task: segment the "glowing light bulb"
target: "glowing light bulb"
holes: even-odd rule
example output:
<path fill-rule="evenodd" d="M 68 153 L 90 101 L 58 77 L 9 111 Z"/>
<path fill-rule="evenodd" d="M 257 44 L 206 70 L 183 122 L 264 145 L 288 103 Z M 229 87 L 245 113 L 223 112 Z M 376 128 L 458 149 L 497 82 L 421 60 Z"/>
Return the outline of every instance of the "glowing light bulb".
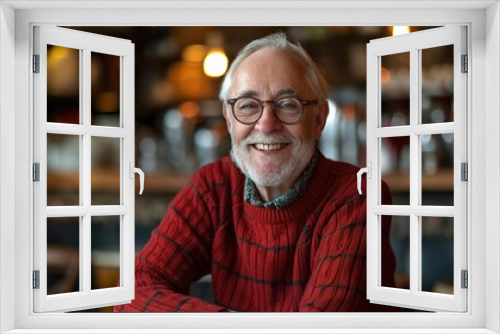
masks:
<path fill-rule="evenodd" d="M 226 72 L 228 65 L 228 59 L 224 52 L 222 48 L 212 48 L 209 52 L 204 61 L 203 66 L 204 72 L 207 76 L 212 77 L 218 77 L 222 76 Z"/>
<path fill-rule="evenodd" d="M 50 49 L 48 57 L 52 60 L 52 59 L 57 61 L 60 60 L 67 58 L 69 55 L 70 57 L 70 49 L 63 47 L 55 46 Z"/>
<path fill-rule="evenodd" d="M 183 51 L 182 54 L 182 58 L 184 61 L 191 62 L 202 62 L 206 54 L 206 47 L 203 45 L 194 44 L 196 45 L 191 45 L 186 47 Z"/>
<path fill-rule="evenodd" d="M 392 30 L 392 34 L 393 36 L 405 34 L 410 33 L 410 27 L 408 26 L 393 26 Z"/>

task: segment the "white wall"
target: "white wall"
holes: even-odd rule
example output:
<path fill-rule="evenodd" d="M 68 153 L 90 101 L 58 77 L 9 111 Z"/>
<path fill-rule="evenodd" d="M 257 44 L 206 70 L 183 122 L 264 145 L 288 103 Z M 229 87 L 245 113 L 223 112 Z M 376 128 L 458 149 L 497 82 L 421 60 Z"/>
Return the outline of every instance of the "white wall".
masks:
<path fill-rule="evenodd" d="M 14 73 L 15 67 L 15 10 L 4 3 L 0 2 L 0 43 L 2 47 L 0 51 L 0 160 L 0 221 L 9 223 L 0 224 L 0 253 L 7 254 L 14 254 L 14 242 L 13 236 L 15 224 L 15 204 L 14 200 L 15 182 L 14 174 L 15 170 L 15 155 L 14 144 L 15 132 L 14 101 L 13 97 L 15 93 L 14 84 L 11 80 L 15 77 Z M 0 260 L 0 333 L 14 328 L 14 288 L 15 284 L 14 277 L 14 263 L 13 259 L 2 261 L 5 257 L 1 255 Z M 5 98 L 7 96 L 12 98 Z"/>
<path fill-rule="evenodd" d="M 18 62 L 15 83 L 13 30 L 14 24 L 14 10 L 0 1 L 0 96 L 0 260 L 0 300 L 0 333 L 14 327 L 31 328 L 37 325 L 54 326 L 54 320 L 58 315 L 36 319 L 29 318 L 26 310 L 30 309 L 29 296 L 32 292 L 28 285 L 31 266 L 26 262 L 29 255 L 27 242 L 19 242 L 15 254 L 18 260 L 16 267 L 12 258 L 14 251 L 13 239 L 28 235 L 30 221 L 28 192 L 30 181 L 29 150 L 30 108 L 25 92 L 29 91 L 28 73 L 29 69 L 28 48 L 29 33 L 28 22 L 94 22 L 106 21 L 118 25 L 164 22 L 191 24 L 226 22 L 252 22 L 257 15 L 267 22 L 295 22 L 293 12 L 282 15 L 273 15 L 272 11 L 251 11 L 251 16 L 236 10 L 229 15 L 221 10 L 202 11 L 179 10 L 157 11 L 153 13 L 138 10 L 118 12 L 112 11 L 28 11 L 18 10 L 16 15 L 18 41 L 16 48 Z M 474 138 L 472 166 L 477 169 L 470 171 L 474 179 L 474 190 L 472 194 L 474 224 L 486 225 L 487 230 L 475 228 L 472 237 L 476 241 L 472 253 L 485 257 L 483 235 L 487 236 L 486 254 L 496 254 L 496 264 L 487 266 L 488 273 L 484 276 L 484 262 L 474 261 L 471 279 L 486 281 L 487 293 L 475 293 L 472 303 L 475 314 L 487 312 L 488 328 L 500 333 L 500 303 L 500 263 L 498 256 L 500 249 L 498 243 L 500 232 L 500 177 L 499 173 L 500 121 L 500 97 L 498 93 L 500 74 L 500 39 L 499 7 L 496 3 L 488 9 L 488 19 L 484 21 L 483 10 L 459 11 L 447 10 L 445 16 L 442 10 L 428 11 L 411 10 L 397 17 L 393 11 L 374 10 L 351 13 L 341 10 L 301 11 L 299 22 L 306 24 L 318 24 L 364 22 L 395 22 L 404 22 L 411 11 L 411 18 L 421 17 L 422 22 L 442 22 L 444 17 L 453 17 L 454 22 L 474 22 L 473 35 L 477 35 L 478 29 L 487 29 L 487 54 L 482 53 L 480 45 L 485 42 L 482 37 L 474 42 L 476 52 L 473 56 L 473 65 L 479 57 L 482 62 L 486 56 L 486 68 L 473 68 L 473 85 L 488 93 L 476 94 L 473 103 L 474 116 L 470 129 Z M 191 327 L 219 328 L 224 320 L 226 328 L 243 326 L 252 327 L 267 326 L 250 317 L 215 318 L 183 318 L 169 315 L 169 326 L 189 323 Z M 58 326 L 71 326 L 70 322 L 79 322 L 84 326 L 102 327 L 103 319 L 84 317 L 67 319 Z M 113 323 L 122 328 L 134 329 L 141 317 L 122 317 Z M 283 326 L 297 324 L 297 328 L 303 326 L 303 318 L 279 316 L 275 325 Z M 343 323 L 362 328 L 368 327 L 363 320 L 374 320 L 365 318 L 343 319 Z M 455 327 L 469 325 L 465 318 L 450 317 L 447 323 Z M 317 328 L 334 326 L 331 318 L 317 316 Z M 18 275 L 17 304 L 13 304 L 14 269 Z M 13 208 L 14 188 L 14 159 L 16 159 L 16 202 L 15 225 Z M 148 317 L 148 321 L 160 328 L 166 327 L 164 319 Z M 383 328 L 391 325 L 385 319 L 377 318 L 374 327 Z M 16 91 L 16 116 L 13 110 L 13 97 L 6 100 L 6 96 L 13 96 Z M 484 319 L 480 318 L 472 327 L 484 328 Z M 13 138 L 17 135 L 15 144 L 20 150 L 14 153 Z M 71 2 L 53 1 L 58 6 Z M 15 321 L 13 315 L 15 306 L 17 310 Z M 480 79 L 485 77 L 489 78 L 487 83 Z M 90 1 L 95 6 L 102 2 Z M 480 277 L 474 276 L 474 272 L 481 273 Z M 482 296 L 486 296 L 486 307 Z M 423 327 L 430 325 L 422 322 Z M 417 314 L 414 320 L 419 321 Z"/>
<path fill-rule="evenodd" d="M 486 251 L 492 254 L 497 254 L 497 260 L 495 265 L 486 266 L 486 272 L 485 277 L 489 288 L 486 294 L 486 328 L 500 333 L 500 324 L 498 315 L 500 312 L 498 300 L 500 300 L 500 248 L 498 243 L 498 239 L 500 232 L 500 175 L 499 171 L 500 161 L 500 133 L 499 129 L 500 121 L 500 95 L 497 89 L 500 76 L 500 25 L 499 21 L 500 11 L 500 6 L 498 2 L 487 9 L 486 22 L 486 57 L 487 71 L 495 74 L 492 76 L 486 76 L 486 117 L 488 121 L 486 124 L 485 162 L 485 175 L 487 176 L 486 191 L 486 219 L 495 223 L 487 224 L 486 235 Z"/>

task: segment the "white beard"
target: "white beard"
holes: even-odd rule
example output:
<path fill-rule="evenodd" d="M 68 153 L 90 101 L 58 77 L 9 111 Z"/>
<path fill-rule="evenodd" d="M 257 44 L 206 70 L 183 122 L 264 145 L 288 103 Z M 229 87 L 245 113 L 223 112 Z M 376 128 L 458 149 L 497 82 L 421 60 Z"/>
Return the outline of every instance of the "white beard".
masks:
<path fill-rule="evenodd" d="M 233 160 L 244 174 L 248 177 L 257 185 L 263 187 L 276 187 L 285 183 L 293 177 L 299 174 L 307 165 L 314 153 L 314 143 L 310 148 L 306 145 L 298 145 L 297 139 L 286 135 L 267 135 L 257 134 L 242 140 L 238 145 L 232 140 L 231 156 Z M 252 161 L 250 154 L 250 149 L 249 144 L 258 143 L 270 144 L 277 143 L 283 143 L 285 142 L 290 144 L 294 150 L 292 156 L 280 156 L 270 157 L 262 159 L 258 162 Z"/>

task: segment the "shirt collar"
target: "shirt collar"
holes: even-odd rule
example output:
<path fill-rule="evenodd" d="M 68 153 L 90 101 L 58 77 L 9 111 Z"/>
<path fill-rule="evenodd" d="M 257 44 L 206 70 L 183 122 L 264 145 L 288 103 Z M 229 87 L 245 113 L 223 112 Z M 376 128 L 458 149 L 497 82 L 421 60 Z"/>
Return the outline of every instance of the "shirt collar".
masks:
<path fill-rule="evenodd" d="M 246 177 L 244 193 L 244 198 L 247 203 L 260 207 L 281 209 L 281 207 L 285 207 L 295 202 L 303 195 L 312 176 L 314 168 L 317 163 L 319 155 L 317 150 L 316 150 L 311 160 L 299 177 L 294 183 L 290 189 L 278 197 L 271 201 L 264 202 L 261 198 L 254 182 L 248 177 Z"/>

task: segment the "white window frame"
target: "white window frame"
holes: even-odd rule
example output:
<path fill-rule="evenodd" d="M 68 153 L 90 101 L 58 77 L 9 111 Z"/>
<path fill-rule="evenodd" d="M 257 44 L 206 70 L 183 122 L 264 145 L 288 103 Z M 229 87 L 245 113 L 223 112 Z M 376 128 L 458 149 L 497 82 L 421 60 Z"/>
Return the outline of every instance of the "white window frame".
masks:
<path fill-rule="evenodd" d="M 403 305 L 407 308 L 435 311 L 453 311 L 464 312 L 467 308 L 467 290 L 461 287 L 461 271 L 467 269 L 467 182 L 461 181 L 460 169 L 461 163 L 467 163 L 467 135 L 466 126 L 467 104 L 467 73 L 462 73 L 460 64 L 463 56 L 467 54 L 467 35 L 466 27 L 457 25 L 430 29 L 414 33 L 371 40 L 367 47 L 367 160 L 371 176 L 367 181 L 367 297 L 370 301 L 390 305 Z M 422 216 L 439 217 L 453 217 L 453 294 L 448 294 L 422 291 Z M 453 105 L 454 121 L 450 122 L 428 124 L 422 123 L 422 50 L 439 47 L 448 45 L 453 46 Z M 422 170 L 421 134 L 453 133 L 454 137 L 454 160 L 453 195 L 454 201 L 452 206 L 436 206 L 422 205 Z M 381 286 L 382 261 L 380 257 L 381 219 L 383 215 L 408 217 L 409 223 L 409 241 L 410 283 L 409 289 L 399 289 Z M 407 52 L 409 59 L 409 91 L 410 101 L 408 126 L 382 126 L 382 89 L 380 76 L 383 57 Z M 410 183 L 410 202 L 406 205 L 383 205 L 381 198 L 382 161 L 381 150 L 382 140 L 393 136 L 405 136 L 409 139 Z"/>
<path fill-rule="evenodd" d="M 500 11 L 498 1 L 434 1 L 430 2 L 408 1 L 244 1 L 221 2 L 209 1 L 122 2 L 104 1 L 24 1 L 4 0 L 0 5 L 0 173 L 0 333 L 42 333 L 44 328 L 67 333 L 84 328 L 93 333 L 119 332 L 144 333 L 146 329 L 162 329 L 163 333 L 188 332 L 235 332 L 234 328 L 251 328 L 256 332 L 329 332 L 357 332 L 431 333 L 496 333 L 500 332 L 500 262 L 497 257 L 500 252 L 500 176 L 497 169 L 500 164 L 500 93 Z M 469 222 L 469 287 L 468 291 L 469 309 L 468 313 L 361 314 L 107 314 L 34 314 L 32 304 L 30 246 L 32 242 L 32 184 L 30 180 L 32 148 L 32 124 L 30 99 L 32 88 L 29 70 L 31 61 L 32 26 L 36 24 L 79 25 L 294 25 L 453 25 L 460 24 L 469 26 L 470 57 L 468 131 L 471 135 L 469 142 Z M 174 330 L 177 328 L 193 329 L 189 331 Z M 127 5 L 130 9 L 116 8 Z M 137 329 L 141 322 L 144 329 Z"/>
<path fill-rule="evenodd" d="M 34 31 L 34 53 L 39 55 L 39 73 L 33 74 L 34 92 L 33 100 L 34 142 L 34 162 L 39 164 L 39 181 L 33 184 L 34 211 L 33 224 L 34 237 L 33 268 L 39 272 L 39 288 L 34 290 L 34 312 L 69 311 L 129 303 L 134 297 L 135 284 L 134 273 L 135 242 L 134 237 L 135 210 L 134 175 L 133 171 L 135 158 L 134 53 L 134 44 L 127 40 L 50 26 L 35 26 Z M 47 122 L 47 45 L 55 45 L 78 50 L 80 62 L 79 79 L 79 89 L 80 120 L 79 124 L 71 124 Z M 79 288 L 77 292 L 47 295 L 47 217 L 76 217 L 79 221 Z M 47 134 L 61 134 L 79 136 L 79 205 L 71 206 L 47 206 Z M 93 52 L 119 57 L 120 66 L 120 109 L 118 126 L 113 127 L 93 125 L 91 121 L 91 58 Z M 91 233 L 93 216 L 119 216 L 119 268 L 120 286 L 103 289 L 91 289 Z M 91 144 L 92 138 L 112 138 L 119 141 L 119 203 L 115 205 L 92 205 L 91 172 Z"/>

